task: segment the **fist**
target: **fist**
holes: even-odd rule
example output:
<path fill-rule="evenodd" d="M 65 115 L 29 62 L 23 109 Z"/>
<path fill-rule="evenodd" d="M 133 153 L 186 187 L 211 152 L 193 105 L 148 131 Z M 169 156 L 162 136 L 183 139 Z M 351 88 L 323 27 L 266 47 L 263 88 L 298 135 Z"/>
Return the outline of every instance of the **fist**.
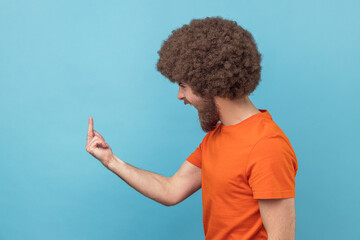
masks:
<path fill-rule="evenodd" d="M 105 140 L 98 132 L 94 130 L 93 120 L 92 117 L 89 117 L 89 121 L 86 146 L 86 151 L 88 152 L 100 161 L 103 165 L 107 167 L 109 163 L 112 159 L 113 158 L 113 154 L 111 149 L 109 145 L 105 142 Z"/>

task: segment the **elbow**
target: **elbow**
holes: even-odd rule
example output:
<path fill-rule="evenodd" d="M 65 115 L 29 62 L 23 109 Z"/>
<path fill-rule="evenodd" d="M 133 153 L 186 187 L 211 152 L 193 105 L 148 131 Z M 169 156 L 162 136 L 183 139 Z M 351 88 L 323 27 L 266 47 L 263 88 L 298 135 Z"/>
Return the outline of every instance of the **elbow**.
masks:
<path fill-rule="evenodd" d="M 174 204 L 167 203 L 163 203 L 164 206 L 169 207 L 174 206 Z"/>
<path fill-rule="evenodd" d="M 177 205 L 179 202 L 177 201 L 166 201 L 162 203 L 163 205 L 169 207 Z"/>
<path fill-rule="evenodd" d="M 165 199 L 163 199 L 162 204 L 165 206 L 169 207 L 177 205 L 178 203 L 182 201 L 178 196 L 170 191 L 168 191 L 166 195 Z"/>
<path fill-rule="evenodd" d="M 181 200 L 169 198 L 170 199 L 166 199 L 168 200 L 162 202 L 163 205 L 169 207 L 177 205 L 180 201 L 181 203 Z"/>
<path fill-rule="evenodd" d="M 161 204 L 167 207 L 170 207 L 176 205 L 176 203 L 168 202 L 164 202 Z"/>

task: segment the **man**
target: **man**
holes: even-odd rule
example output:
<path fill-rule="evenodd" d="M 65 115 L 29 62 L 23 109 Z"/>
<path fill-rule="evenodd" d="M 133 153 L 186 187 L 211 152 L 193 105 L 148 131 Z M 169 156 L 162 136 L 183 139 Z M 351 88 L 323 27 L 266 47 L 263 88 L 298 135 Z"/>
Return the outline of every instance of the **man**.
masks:
<path fill-rule="evenodd" d="M 247 96 L 254 91 L 260 80 L 261 56 L 252 35 L 233 21 L 223 19 L 219 16 L 214 18 L 196 19 L 172 32 L 171 36 L 164 42 L 159 52 L 160 57 L 156 68 L 172 82 L 179 84 L 178 99 L 195 107 L 198 111 L 201 128 L 207 133 L 197 148 L 187 159 L 173 176 L 167 177 L 135 167 L 121 160 L 113 154 L 110 147 L 103 138 L 93 127 L 93 118 L 89 118 L 88 136 L 86 150 L 133 188 L 148 197 L 167 206 L 172 206 L 182 201 L 202 187 L 203 221 L 206 240 L 243 239 L 295 239 L 295 178 L 298 166 L 295 154 L 287 137 L 272 119 L 270 113 L 264 109 L 257 109 Z"/>

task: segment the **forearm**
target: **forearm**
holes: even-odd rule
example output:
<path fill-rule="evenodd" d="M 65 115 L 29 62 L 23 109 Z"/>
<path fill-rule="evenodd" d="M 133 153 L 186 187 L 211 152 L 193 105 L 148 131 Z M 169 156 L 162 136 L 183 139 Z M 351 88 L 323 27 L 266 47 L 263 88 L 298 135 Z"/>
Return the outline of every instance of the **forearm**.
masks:
<path fill-rule="evenodd" d="M 137 168 L 121 160 L 113 154 L 113 158 L 106 167 L 113 172 L 118 176 L 130 186 L 145 196 L 158 202 L 166 206 L 171 206 L 172 203 L 170 193 L 170 189 L 171 185 L 170 182 L 170 178 L 145 170 Z"/>

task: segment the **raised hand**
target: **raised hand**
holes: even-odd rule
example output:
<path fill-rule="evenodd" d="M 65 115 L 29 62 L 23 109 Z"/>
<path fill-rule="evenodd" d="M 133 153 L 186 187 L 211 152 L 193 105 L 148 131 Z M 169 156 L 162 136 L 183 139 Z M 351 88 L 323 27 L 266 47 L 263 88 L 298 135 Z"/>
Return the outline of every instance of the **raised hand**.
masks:
<path fill-rule="evenodd" d="M 112 159 L 113 158 L 113 154 L 111 149 L 109 145 L 105 142 L 105 140 L 98 132 L 94 130 L 93 119 L 92 117 L 89 117 L 89 121 L 87 137 L 86 150 L 92 155 L 99 160 L 103 165 L 107 167 L 109 163 Z"/>

